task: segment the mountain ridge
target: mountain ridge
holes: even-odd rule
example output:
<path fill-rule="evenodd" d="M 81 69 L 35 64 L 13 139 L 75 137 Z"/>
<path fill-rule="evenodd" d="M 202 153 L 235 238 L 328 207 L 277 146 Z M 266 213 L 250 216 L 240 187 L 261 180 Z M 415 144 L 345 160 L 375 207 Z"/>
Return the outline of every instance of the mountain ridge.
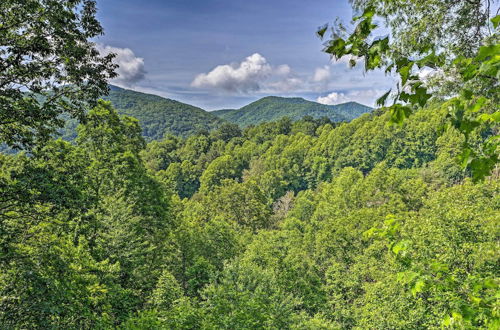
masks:
<path fill-rule="evenodd" d="M 372 108 L 355 102 L 351 102 L 335 105 L 326 105 L 304 99 L 300 97 L 295 97 L 291 98 L 275 96 L 266 96 L 247 105 L 238 109 L 225 109 L 212 111 L 212 113 L 220 118 L 244 127 L 251 125 L 256 125 L 263 122 L 279 120 L 284 117 L 288 117 L 294 120 L 298 120 L 306 116 L 310 116 L 314 118 L 328 117 L 331 121 L 349 121 L 373 110 Z"/>
<path fill-rule="evenodd" d="M 204 109 L 185 103 L 179 101 L 153 94 L 145 93 L 110 85 L 110 94 L 102 98 L 110 101 L 120 114 L 128 115 L 138 119 L 143 129 L 143 136 L 148 140 L 158 140 L 169 134 L 185 137 L 202 130 L 211 130 L 216 128 L 225 122 Z"/>
<path fill-rule="evenodd" d="M 140 92 L 109 84 L 110 91 L 107 96 L 103 96 L 104 100 L 110 101 L 119 114 L 131 116 L 139 120 L 142 130 L 142 134 L 146 141 L 160 140 L 169 134 L 181 137 L 187 137 L 201 131 L 210 131 L 219 127 L 226 122 L 235 123 L 242 127 L 269 121 L 275 121 L 287 116 L 294 121 L 307 116 L 315 118 L 327 117 L 335 122 L 350 121 L 373 109 L 354 102 L 350 102 L 333 106 L 325 105 L 297 97 L 290 98 L 277 96 L 267 96 L 253 102 L 239 109 L 226 109 L 210 111 L 182 102 L 153 94 Z M 76 136 L 76 128 L 78 121 L 74 119 L 68 119 L 65 127 L 60 132 L 63 139 L 72 141 Z"/>
<path fill-rule="evenodd" d="M 110 91 L 108 95 L 102 97 L 105 101 L 110 101 L 119 114 L 131 116 L 139 120 L 140 125 L 142 129 L 142 134 L 146 141 L 160 140 L 170 134 L 175 136 L 186 137 L 201 131 L 209 131 L 217 128 L 225 122 L 225 121 L 205 110 L 195 106 L 175 100 L 153 94 L 140 92 L 109 84 Z M 66 121 L 66 126 L 60 132 L 61 136 L 66 140 L 73 140 L 76 136 L 76 128 L 79 122 L 73 118 Z"/>

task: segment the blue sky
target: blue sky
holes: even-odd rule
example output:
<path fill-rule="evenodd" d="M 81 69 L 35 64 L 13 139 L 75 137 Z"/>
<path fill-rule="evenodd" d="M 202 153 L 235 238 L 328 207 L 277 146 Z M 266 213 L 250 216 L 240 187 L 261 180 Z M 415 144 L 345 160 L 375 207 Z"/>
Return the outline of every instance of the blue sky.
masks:
<path fill-rule="evenodd" d="M 116 61 L 121 65 L 119 70 L 120 76 L 114 83 L 126 88 L 157 94 L 201 107 L 207 110 L 240 107 L 266 95 L 298 96 L 328 104 L 340 103 L 353 100 L 372 106 L 373 101 L 391 87 L 392 79 L 379 72 L 366 74 L 359 68 L 349 69 L 345 60 L 332 64 L 328 55 L 321 52 L 322 42 L 314 35 L 318 27 L 338 17 L 348 23 L 352 16 L 352 10 L 347 0 L 255 0 L 251 1 L 237 0 L 164 0 L 98 0 L 98 17 L 105 30 L 105 35 L 97 40 L 102 52 L 114 52 L 118 54 Z"/>

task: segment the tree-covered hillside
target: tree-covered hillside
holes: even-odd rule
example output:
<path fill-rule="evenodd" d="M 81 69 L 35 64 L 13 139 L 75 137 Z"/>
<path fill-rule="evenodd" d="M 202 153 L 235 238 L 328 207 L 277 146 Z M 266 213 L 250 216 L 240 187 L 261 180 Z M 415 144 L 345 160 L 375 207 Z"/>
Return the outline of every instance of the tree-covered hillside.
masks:
<path fill-rule="evenodd" d="M 138 119 L 143 130 L 143 136 L 148 140 L 158 140 L 169 134 L 184 137 L 188 136 L 198 131 L 206 130 L 209 131 L 219 126 L 223 121 L 219 119 L 203 109 L 173 100 L 154 95 L 142 93 L 111 86 L 110 94 L 104 97 L 104 99 L 111 101 L 120 114 L 131 116 Z"/>
<path fill-rule="evenodd" d="M 237 124 L 243 127 L 267 121 L 271 121 L 286 117 L 296 121 L 308 115 L 317 119 L 325 117 L 337 122 L 344 121 L 349 121 L 372 110 L 371 108 L 352 102 L 331 106 L 324 105 L 299 98 L 265 97 L 238 110 L 229 109 L 210 112 L 184 103 L 154 95 L 129 90 L 110 85 L 110 94 L 102 98 L 109 100 L 120 114 L 131 116 L 138 119 L 143 130 L 143 136 L 147 141 L 160 140 L 168 135 L 186 137 L 201 131 L 211 131 L 227 121 Z M 76 137 L 76 127 L 79 121 L 69 119 L 64 129 L 59 132 L 65 140 L 73 141 Z"/>
<path fill-rule="evenodd" d="M 355 102 L 350 102 L 342 104 L 330 106 L 308 101 L 302 98 L 288 98 L 271 96 L 265 97 L 239 109 L 231 110 L 227 109 L 211 112 L 221 118 L 230 122 L 235 123 L 243 127 L 259 124 L 264 122 L 275 121 L 287 116 L 293 120 L 298 120 L 306 116 L 310 116 L 316 119 L 326 117 L 335 122 L 348 121 L 358 117 L 363 114 L 371 111 L 371 108 Z"/>
<path fill-rule="evenodd" d="M 148 141 L 159 140 L 168 135 L 173 135 L 183 137 L 188 136 L 200 131 L 209 131 L 220 126 L 224 121 L 202 109 L 188 104 L 154 95 L 121 88 L 116 86 L 110 85 L 110 93 L 102 98 L 111 101 L 113 105 L 117 110 L 119 114 L 131 116 L 139 120 L 142 130 L 143 137 Z M 61 133 L 65 140 L 73 140 L 76 136 L 76 127 L 79 123 L 75 120 L 69 120 Z"/>
<path fill-rule="evenodd" d="M 118 116 L 109 103 L 102 103 L 89 113 L 87 123 L 79 127 L 75 145 L 60 140 L 52 142 L 28 157 L 23 154 L 0 156 L 2 194 L 2 272 L 0 276 L 0 323 L 5 328 L 54 328 L 193 329 L 290 328 L 302 329 L 375 328 L 436 328 L 446 324 L 468 327 L 495 328 L 497 295 L 500 178 L 497 170 L 485 182 L 473 183 L 457 160 L 464 137 L 457 128 L 444 129 L 448 106 L 438 101 L 407 119 L 401 127 L 389 124 L 390 113 L 381 109 L 344 124 L 309 118 L 294 122 L 287 119 L 242 129 L 235 124 L 225 124 L 210 133 L 193 135 L 185 139 L 172 136 L 145 145 L 137 120 Z M 478 144 L 492 133 L 476 127 L 473 134 Z"/>

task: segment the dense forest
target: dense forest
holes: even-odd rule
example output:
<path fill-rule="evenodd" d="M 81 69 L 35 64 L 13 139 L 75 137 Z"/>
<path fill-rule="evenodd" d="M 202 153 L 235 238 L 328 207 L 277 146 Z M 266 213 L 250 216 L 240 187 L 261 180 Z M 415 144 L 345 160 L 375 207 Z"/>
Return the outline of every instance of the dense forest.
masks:
<path fill-rule="evenodd" d="M 446 111 L 438 103 L 416 113 L 400 127 L 388 125 L 388 112 L 379 111 L 340 125 L 307 118 L 296 122 L 286 119 L 241 130 L 235 125 L 227 124 L 209 134 L 195 135 L 183 140 L 173 136 L 145 145 L 136 121 L 129 117 L 119 117 L 110 104 L 102 102 L 89 113 L 89 123 L 79 126 L 76 146 L 61 140 L 51 142 L 29 157 L 23 154 L 2 157 L 2 177 L 15 201 L 5 201 L 2 245 L 9 261 L 8 272 L 2 273 L 2 324 L 11 327 L 90 327 L 120 324 L 127 328 L 251 328 L 255 327 L 338 328 L 397 328 L 438 326 L 455 307 L 469 312 L 471 325 L 495 319 L 499 200 L 498 172 L 483 182 L 474 184 L 455 161 L 463 135 L 454 128 L 441 133 Z"/>
<path fill-rule="evenodd" d="M 206 129 L 179 136 L 164 132 L 148 143 L 138 119 L 116 112 L 123 103 L 100 100 L 114 74 L 113 56 L 98 57 L 89 39 L 101 34 L 94 1 L 8 0 L 0 2 L 0 67 L 0 141 L 20 152 L 0 155 L 0 329 L 439 329 L 500 328 L 499 299 L 500 169 L 498 165 L 499 80 L 500 72 L 499 16 L 490 17 L 482 1 L 416 1 L 354 0 L 353 5 L 361 14 L 354 20 L 358 25 L 350 35 L 333 34 L 325 43 L 325 52 L 335 57 L 349 55 L 365 58 L 366 71 L 388 66 L 401 77 L 398 93 L 388 93 L 379 100 L 379 108 L 347 123 L 309 116 L 300 119 L 287 117 L 250 126 L 226 122 Z M 60 116 L 73 118 L 79 122 L 73 142 L 52 138 L 66 123 Z M 395 41 L 379 38 L 369 39 L 377 16 L 385 19 Z M 412 69 L 433 65 L 447 77 L 423 83 Z M 428 24 L 412 25 L 401 21 L 404 13 L 411 24 L 413 18 Z M 142 100 L 129 99 L 123 101 L 140 106 Z M 478 27 L 473 37 L 463 31 Z M 317 32 L 326 38 L 327 26 Z M 16 87 L 22 83 L 31 93 Z M 50 59 L 32 54 L 51 54 Z"/>

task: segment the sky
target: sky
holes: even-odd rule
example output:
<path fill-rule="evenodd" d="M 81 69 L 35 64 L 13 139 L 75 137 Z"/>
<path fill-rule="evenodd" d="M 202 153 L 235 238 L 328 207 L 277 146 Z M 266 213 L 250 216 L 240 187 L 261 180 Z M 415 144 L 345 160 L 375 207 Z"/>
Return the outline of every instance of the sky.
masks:
<path fill-rule="evenodd" d="M 272 95 L 288 97 L 299 97 L 326 104 L 335 104 L 354 101 L 371 106 L 376 98 L 390 89 L 394 80 L 381 72 L 364 73 L 361 66 L 348 68 L 346 57 L 335 63 L 322 51 L 323 43 L 315 34 L 319 26 L 332 22 L 337 18 L 346 23 L 350 23 L 353 13 L 348 0 L 146 0 L 97 0 L 98 16 L 106 34 L 96 40 L 100 53 L 116 52 L 119 77 L 110 82 L 121 87 L 159 95 L 210 110 L 241 107 L 264 96 Z"/>

